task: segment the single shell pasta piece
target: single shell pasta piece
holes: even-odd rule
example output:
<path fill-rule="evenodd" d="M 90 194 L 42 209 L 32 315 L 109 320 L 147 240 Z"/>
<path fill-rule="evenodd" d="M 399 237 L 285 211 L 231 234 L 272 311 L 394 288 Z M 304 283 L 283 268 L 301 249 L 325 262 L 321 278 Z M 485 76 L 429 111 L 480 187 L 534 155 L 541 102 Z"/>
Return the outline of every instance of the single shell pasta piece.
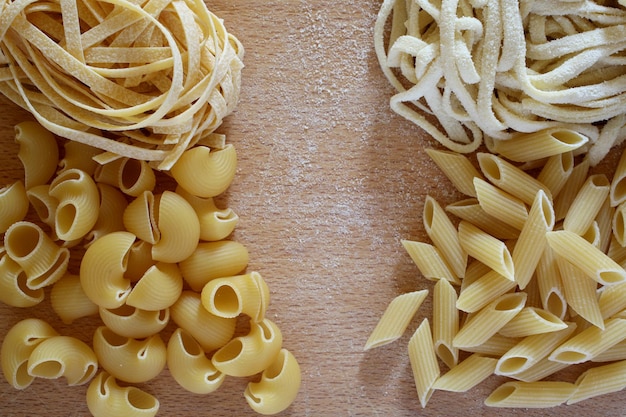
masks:
<path fill-rule="evenodd" d="M 270 297 L 269 289 L 265 281 L 259 273 L 254 271 L 247 274 L 230 277 L 218 278 L 212 280 L 207 283 L 202 290 L 201 295 L 202 305 L 211 313 L 219 317 L 229 318 L 233 318 L 237 317 L 241 314 L 246 314 L 255 322 L 263 321 Z"/>
<path fill-rule="evenodd" d="M 2 343 L 0 351 L 0 362 L 3 374 L 7 381 L 15 388 L 21 390 L 26 388 L 34 381 L 34 376 L 30 375 L 27 370 L 28 364 L 28 359 L 36 346 L 44 340 L 59 335 L 47 322 L 34 318 L 29 318 L 21 321 L 12 326 L 6 334 Z"/>
<path fill-rule="evenodd" d="M 98 183 L 102 183 L 113 186 L 119 189 L 119 174 L 121 165 L 125 162 L 125 158 L 120 157 L 101 163 L 99 163 L 93 175 L 94 180 Z"/>
<path fill-rule="evenodd" d="M 286 349 L 282 348 L 273 362 L 262 372 L 260 380 L 256 382 L 249 382 L 244 393 L 246 400 L 251 408 L 258 413 L 264 415 L 271 415 L 279 413 L 289 407 L 295 399 L 301 386 L 301 372 L 300 367 L 296 359 L 292 353 Z"/>
<path fill-rule="evenodd" d="M 563 224 L 564 229 L 580 235 L 584 234 L 591 225 L 598 214 L 609 194 L 610 188 L 610 184 L 608 179 L 603 173 L 589 176 L 576 195 L 564 217 Z"/>
<path fill-rule="evenodd" d="M 99 315 L 105 325 L 113 332 L 123 337 L 138 339 L 145 338 L 156 334 L 162 331 L 168 323 L 170 318 L 170 314 L 169 309 L 157 311 L 142 310 L 125 304 L 120 307 L 111 310 L 99 307 Z"/>
<path fill-rule="evenodd" d="M 75 337 L 65 336 L 54 336 L 41 341 L 30 354 L 28 361 L 27 369 L 29 374 L 35 377 L 50 379 L 65 377 L 69 386 L 81 385 L 91 380 L 95 375 L 98 369 L 98 360 L 93 350 L 85 343 Z"/>
<path fill-rule="evenodd" d="M 177 383 L 186 390 L 196 394 L 207 394 L 213 392 L 221 386 L 225 378 L 224 374 L 218 371 L 207 356 L 201 345 L 186 331 L 178 327 L 173 333 L 169 340 L 167 347 L 167 366 L 172 376 Z"/>
<path fill-rule="evenodd" d="M 458 191 L 464 194 L 472 197 L 476 197 L 473 181 L 474 177 L 483 178 L 481 173 L 474 167 L 469 159 L 464 155 L 458 153 L 445 150 L 426 149 L 426 152 L 452 183 Z"/>
<path fill-rule="evenodd" d="M 554 127 L 532 133 L 526 133 L 520 134 L 507 140 L 499 140 L 494 142 L 494 151 L 502 155 L 508 159 L 518 162 L 524 162 L 541 159 L 566 152 L 570 152 L 578 149 L 584 145 L 589 141 L 588 137 L 571 129 L 558 127 Z"/>
<path fill-rule="evenodd" d="M 85 239 L 86 240 L 85 247 L 87 247 L 100 237 L 113 232 L 125 230 L 123 219 L 123 215 L 128 203 L 122 192 L 112 186 L 102 183 L 97 184 L 100 196 L 100 204 L 98 212 L 98 217 L 92 229 L 86 234 Z"/>
<path fill-rule="evenodd" d="M 572 395 L 569 398 L 567 402 L 568 405 L 601 395 L 620 391 L 626 388 L 626 361 L 622 360 L 614 363 L 591 368 L 583 372 L 575 382 L 576 388 Z"/>
<path fill-rule="evenodd" d="M 35 290 L 31 289 L 27 286 L 27 277 L 21 267 L 7 255 L 3 254 L 0 258 L 0 301 L 8 305 L 15 307 L 31 307 L 40 303 L 44 298 L 45 295 L 43 287 Z"/>
<path fill-rule="evenodd" d="M 75 320 L 80 318 L 98 314 L 98 306 L 89 299 L 85 293 L 82 287 L 79 276 L 67 272 L 62 278 L 53 285 L 50 294 L 50 300 L 52 309 L 61 319 L 65 324 L 70 324 Z"/>
<path fill-rule="evenodd" d="M 510 239 L 514 239 L 519 236 L 520 230 L 487 213 L 475 198 L 470 198 L 452 203 L 446 206 L 445 210 L 459 218 L 473 224 L 482 230 L 495 237 L 503 240 Z"/>
<path fill-rule="evenodd" d="M 183 279 L 181 274 L 177 265 L 163 262 L 159 262 L 147 270 L 141 279 L 135 285 L 129 294 L 126 300 L 126 304 L 140 309 L 156 311 L 168 308 L 175 303 L 182 292 L 183 288 Z"/>
<path fill-rule="evenodd" d="M 0 189 L 0 233 L 6 232 L 9 227 L 16 222 L 24 220 L 29 208 L 29 201 L 23 181 L 17 181 L 12 184 L 4 187 Z"/>
<path fill-rule="evenodd" d="M 430 280 L 437 281 L 443 279 L 458 284 L 461 282 L 444 259 L 440 251 L 434 246 L 428 243 L 405 240 L 400 240 L 403 246 L 424 277 Z"/>
<path fill-rule="evenodd" d="M 557 406 L 566 402 L 575 390 L 576 386 L 571 383 L 556 381 L 540 381 L 534 382 L 510 381 L 501 385 L 490 394 L 485 401 L 485 405 L 492 407 L 515 408 L 545 408 Z"/>
<path fill-rule="evenodd" d="M 604 328 L 604 321 L 599 304 L 597 289 L 598 283 L 585 274 L 582 270 L 558 255 L 556 260 L 559 270 L 559 275 L 563 284 L 565 298 L 569 307 L 588 322 L 600 328 Z"/>
<path fill-rule="evenodd" d="M 58 200 L 50 195 L 49 192 L 50 184 L 44 184 L 42 185 L 35 186 L 27 190 L 27 196 L 30 203 L 34 209 L 40 220 L 54 230 L 55 215 L 58 205 Z"/>
<path fill-rule="evenodd" d="M 594 326 L 588 327 L 563 343 L 552 352 L 549 357 L 551 361 L 570 364 L 575 364 L 584 362 L 589 360 L 612 347 L 626 338 L 626 319 L 614 318 L 606 321 L 604 329 Z"/>
<path fill-rule="evenodd" d="M 432 335 L 428 319 L 424 319 L 411 337 L 408 344 L 408 349 L 409 359 L 420 404 L 424 408 L 432 395 L 434 391 L 433 385 L 440 375 L 440 371 L 433 343 Z"/>
<path fill-rule="evenodd" d="M 611 183 L 610 192 L 610 200 L 611 206 L 615 207 L 619 205 L 626 200 L 626 152 L 623 151 L 614 173 Z"/>
<path fill-rule="evenodd" d="M 98 210 L 100 206 L 100 194 L 95 182 L 89 175 L 77 168 L 65 171 L 53 179 L 48 193 L 59 201 L 55 214 L 55 232 L 60 239 L 70 241 L 84 237 L 95 225 L 98 218 Z"/>
<path fill-rule="evenodd" d="M 474 184 L 478 201 L 480 205 L 486 213 L 515 228 L 521 230 L 526 222 L 528 215 L 528 211 L 526 206 L 523 201 L 498 188 L 486 181 L 475 177 Z"/>
<path fill-rule="evenodd" d="M 222 149 L 213 150 L 205 146 L 197 146 L 187 150 L 183 153 L 179 159 L 172 167 L 170 171 L 172 175 L 179 185 L 193 195 L 200 197 L 213 197 L 218 195 L 225 191 L 230 185 L 236 172 L 237 162 L 237 157 L 235 148 L 232 144 L 228 144 Z"/>
<path fill-rule="evenodd" d="M 206 284 L 213 279 L 223 277 L 233 276 L 242 272 L 247 267 L 249 259 L 249 253 L 246 247 L 239 242 L 226 240 L 211 242 L 200 242 L 191 255 L 179 263 L 179 266 L 184 279 L 194 291 L 201 291 Z"/>
<path fill-rule="evenodd" d="M 157 209 L 157 224 L 160 234 L 160 239 L 152 246 L 152 256 L 155 261 L 174 263 L 182 261 L 190 256 L 194 251 L 198 245 L 200 234 L 200 226 L 198 218 L 190 204 L 184 198 L 173 192 L 166 191 L 158 197 Z"/>
<path fill-rule="evenodd" d="M 459 224 L 459 239 L 461 246 L 466 253 L 473 258 L 478 260 L 491 268 L 504 277 L 512 281 L 515 281 L 515 268 L 510 251 L 504 243 L 469 223 L 462 221 Z"/>
<path fill-rule="evenodd" d="M 204 241 L 218 241 L 226 238 L 232 233 L 239 221 L 239 217 L 231 208 L 219 209 L 211 197 L 205 198 L 198 197 L 191 194 L 178 185 L 175 192 L 184 197 L 191 205 L 194 209 L 198 217 L 200 224 L 200 239 Z"/>
<path fill-rule="evenodd" d="M 479 354 L 472 354 L 457 365 L 453 367 L 446 373 L 438 378 L 433 385 L 433 390 L 440 390 L 456 392 L 466 392 L 493 374 L 497 363 L 497 359 L 483 356 Z"/>
<path fill-rule="evenodd" d="M 126 230 L 136 235 L 136 237 L 153 245 L 160 239 L 160 234 L 157 226 L 156 215 L 157 217 L 155 197 L 151 191 L 146 191 L 129 203 L 123 214 L 123 222 Z"/>
<path fill-rule="evenodd" d="M 547 310 L 535 307 L 524 307 L 521 312 L 503 327 L 499 331 L 500 334 L 509 337 L 524 337 L 544 333 L 555 332 L 566 328 L 567 324 L 558 317 Z"/>
<path fill-rule="evenodd" d="M 25 121 L 15 125 L 15 140 L 20 146 L 18 157 L 24 166 L 25 174 L 25 188 L 29 189 L 34 186 L 47 183 L 54 174 L 57 168 L 59 157 L 58 145 L 54 136 L 48 131 L 36 122 L 30 121 Z"/>
<path fill-rule="evenodd" d="M 425 229 L 429 237 L 441 252 L 446 262 L 457 277 L 463 277 L 467 266 L 467 254 L 461 245 L 457 230 L 443 209 L 434 198 L 427 196 L 424 204 L 423 215 L 423 220 Z"/>
<path fill-rule="evenodd" d="M 570 151 L 568 152 L 552 156 L 547 160 L 540 173 L 538 174 L 537 179 L 540 183 L 544 184 L 551 194 L 553 199 L 556 198 L 566 183 L 573 170 L 574 164 L 574 154 Z"/>
<path fill-rule="evenodd" d="M 148 269 L 152 267 L 155 263 L 152 258 L 152 245 L 146 241 L 138 239 L 132 244 L 128 254 L 127 267 L 125 276 L 131 280 L 131 282 L 138 282 Z"/>
<path fill-rule="evenodd" d="M 98 306 L 106 308 L 116 308 L 122 306 L 131 290 L 130 280 L 125 277 L 128 253 L 132 245 L 135 241 L 135 237 L 132 233 L 121 231 L 108 234 L 97 240 L 86 250 L 80 265 L 80 280 L 86 295 Z"/>
<path fill-rule="evenodd" d="M 205 351 L 210 352 L 222 347 L 231 340 L 234 334 L 237 321 L 237 318 L 225 318 L 216 316 L 212 314 L 202 306 L 201 298 L 200 294 L 190 291 L 184 291 L 179 298 L 170 309 L 171 319 L 175 322 L 178 327 L 182 328 L 190 333 L 194 339 L 198 341 Z"/>
<path fill-rule="evenodd" d="M 123 193 L 133 197 L 136 197 L 146 191 L 153 191 L 156 184 L 156 177 L 154 171 L 145 160 L 141 160 L 130 158 L 124 158 L 119 168 L 118 179 L 118 187 Z"/>
<path fill-rule="evenodd" d="M 160 407 L 159 401 L 155 397 L 136 387 L 130 386 L 120 387 L 113 377 L 106 372 L 102 371 L 93 379 L 88 388 L 86 396 L 88 409 L 94 417 L 113 417 L 117 416 L 134 417 L 155 417 Z"/>
<path fill-rule="evenodd" d="M 131 383 L 145 382 L 154 378 L 165 368 L 167 356 L 165 343 L 158 334 L 153 335 L 143 339 L 136 339 L 124 337 L 116 334 L 105 326 L 101 326 L 96 329 L 93 338 L 93 348 L 101 367 L 117 379 Z"/>
<path fill-rule="evenodd" d="M 240 377 L 250 376 L 258 373 L 270 366 L 277 356 L 282 346 L 282 333 L 275 323 L 266 318 L 259 322 L 250 322 L 250 332 L 245 335 L 236 337 L 231 340 L 225 345 L 216 351 L 212 357 L 212 363 L 218 370 L 226 375 Z"/>
<path fill-rule="evenodd" d="M 369 337 L 365 345 L 364 350 L 382 346 L 390 343 L 401 337 L 413 317 L 428 294 L 428 290 L 421 290 L 403 294 L 397 296 L 387 305 L 386 309 Z"/>
<path fill-rule="evenodd" d="M 459 312 L 456 307 L 457 295 L 456 291 L 448 281 L 444 280 L 439 280 L 434 288 L 433 299 L 433 338 L 435 351 L 437 355 L 449 368 L 453 368 L 458 362 L 459 350 L 452 345 L 454 337 L 458 331 L 459 325 Z"/>
<path fill-rule="evenodd" d="M 57 175 L 69 169 L 79 169 L 89 174 L 92 178 L 99 164 L 92 158 L 94 157 L 102 152 L 102 151 L 94 147 L 78 142 L 69 140 L 64 143 L 64 156 L 59 160 Z"/>

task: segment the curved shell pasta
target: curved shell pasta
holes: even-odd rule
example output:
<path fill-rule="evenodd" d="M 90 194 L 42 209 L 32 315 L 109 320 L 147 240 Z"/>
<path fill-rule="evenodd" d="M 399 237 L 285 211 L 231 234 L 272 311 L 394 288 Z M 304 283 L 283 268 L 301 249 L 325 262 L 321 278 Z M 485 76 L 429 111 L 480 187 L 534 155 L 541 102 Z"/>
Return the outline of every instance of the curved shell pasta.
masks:
<path fill-rule="evenodd" d="M 106 371 L 117 379 L 131 383 L 145 382 L 154 378 L 165 368 L 167 356 L 165 344 L 158 333 L 142 340 L 124 337 L 116 334 L 105 326 L 101 326 L 94 332 L 93 343 L 93 348 L 100 364 Z"/>
<path fill-rule="evenodd" d="M 169 309 L 155 311 L 141 310 L 126 304 L 116 309 L 110 309 L 99 308 L 99 314 L 104 324 L 113 332 L 123 337 L 139 339 L 148 337 L 158 333 L 165 328 L 169 321 L 170 317 Z"/>
<path fill-rule="evenodd" d="M 157 414 L 160 405 L 158 400 L 153 396 L 135 387 L 131 386 L 122 387 L 117 384 L 114 377 L 110 375 L 106 372 L 102 371 L 91 382 L 87 390 L 87 401 L 88 409 L 94 417 L 115 417 L 119 416 L 130 417 L 153 417 Z"/>
<path fill-rule="evenodd" d="M 171 167 L 171 174 L 181 187 L 193 195 L 201 197 L 213 197 L 218 195 L 225 191 L 231 183 L 236 172 L 237 162 L 237 157 L 235 148 L 232 144 L 228 144 L 222 149 L 212 150 L 208 147 L 204 146 L 196 146 L 184 152 L 176 163 Z"/>
<path fill-rule="evenodd" d="M 155 206 L 155 195 L 150 191 L 146 191 L 129 203 L 123 214 L 123 222 L 126 229 L 137 236 L 138 238 L 151 244 L 155 244 L 160 238 L 160 234 L 157 226 Z"/>
<path fill-rule="evenodd" d="M 64 155 L 59 161 L 58 166 L 57 175 L 69 169 L 79 169 L 85 172 L 89 175 L 93 177 L 98 164 L 93 158 L 103 152 L 100 150 L 84 143 L 69 140 L 64 143 Z"/>
<path fill-rule="evenodd" d="M 21 267 L 7 255 L 5 253 L 0 259 L 0 301 L 8 305 L 15 307 L 31 307 L 40 303 L 44 298 L 44 289 L 40 288 L 35 290 L 28 288 L 27 283 L 27 278 Z"/>
<path fill-rule="evenodd" d="M 4 233 L 12 224 L 24 219 L 29 209 L 29 201 L 23 181 L 17 181 L 12 184 L 1 189 L 0 190 L 0 233 Z"/>
<path fill-rule="evenodd" d="M 191 206 L 184 198 L 173 192 L 166 191 L 158 196 L 157 219 L 157 226 L 160 233 L 160 239 L 153 245 L 152 252 L 153 260 L 172 263 L 180 262 L 190 256 L 196 248 L 199 242 L 200 228 L 199 221 L 195 212 Z"/>
<path fill-rule="evenodd" d="M 98 313 L 98 306 L 87 297 L 82 287 L 79 276 L 74 274 L 66 273 L 62 278 L 53 285 L 50 294 L 50 300 L 52 309 L 61 319 L 65 324 L 70 324 L 75 320 L 83 317 L 87 317 Z"/>
<path fill-rule="evenodd" d="M 104 183 L 119 188 L 119 176 L 120 168 L 125 159 L 123 158 L 117 158 L 112 160 L 105 163 L 98 164 L 93 175 L 94 180 L 98 183 Z"/>
<path fill-rule="evenodd" d="M 36 346 L 44 340 L 59 335 L 47 322 L 34 318 L 29 318 L 16 323 L 7 333 L 4 338 L 0 352 L 0 362 L 4 376 L 9 383 L 16 389 L 25 389 L 33 382 L 34 376 L 30 375 L 27 370 L 28 366 L 28 359 Z"/>
<path fill-rule="evenodd" d="M 189 332 L 194 339 L 201 345 L 205 352 L 211 352 L 223 346 L 231 340 L 235 331 L 237 320 L 234 318 L 224 318 L 216 316 L 210 313 L 202 306 L 200 294 L 190 291 L 183 291 L 176 303 L 170 309 L 171 318 L 177 326 Z"/>
<path fill-rule="evenodd" d="M 146 191 L 153 191 L 156 184 L 156 177 L 153 170 L 146 161 L 129 158 L 125 158 L 124 157 L 119 169 L 118 180 L 118 188 L 125 194 L 136 197 Z"/>
<path fill-rule="evenodd" d="M 131 247 L 129 252 L 127 264 L 126 276 L 133 282 L 139 281 L 148 269 L 154 265 L 154 262 L 152 258 L 152 245 L 144 240 L 137 240 Z"/>
<path fill-rule="evenodd" d="M 68 336 L 54 336 L 44 340 L 35 347 L 28 359 L 28 373 L 35 377 L 50 379 L 65 377 L 69 386 L 84 384 L 91 380 L 96 373 L 98 368 L 98 362 L 95 353 L 88 345 L 76 338 Z"/>
<path fill-rule="evenodd" d="M 250 324 L 250 332 L 246 335 L 234 338 L 214 354 L 212 358 L 212 362 L 217 369 L 226 375 L 240 377 L 251 376 L 264 370 L 274 361 L 282 347 L 282 334 L 277 325 L 267 318 L 260 322 Z"/>
<path fill-rule="evenodd" d="M 269 303 L 269 289 L 266 283 L 258 272 L 252 272 L 247 274 L 230 277 L 219 278 L 209 281 L 202 290 L 201 297 L 203 305 L 209 312 L 220 317 L 236 317 L 242 314 L 246 314 L 251 318 L 253 322 L 259 322 L 264 319 L 266 309 Z"/>
<path fill-rule="evenodd" d="M 244 395 L 250 407 L 259 414 L 266 415 L 271 415 L 276 414 L 286 409 L 295 399 L 298 393 L 301 383 L 301 372 L 299 364 L 293 354 L 288 350 L 283 348 L 269 367 L 263 371 L 260 381 L 248 383 Z"/>
<path fill-rule="evenodd" d="M 191 255 L 178 264 L 185 280 L 193 290 L 200 291 L 210 281 L 216 278 L 232 276 L 241 272 L 247 267 L 249 260 L 249 254 L 247 248 L 242 244 L 235 241 L 224 240 L 213 242 L 200 242 Z"/>
<path fill-rule="evenodd" d="M 34 186 L 27 190 L 27 196 L 30 203 L 41 221 L 48 226 L 54 229 L 55 215 L 58 205 L 58 200 L 49 194 L 50 184 L 44 184 L 42 185 Z"/>
<path fill-rule="evenodd" d="M 53 135 L 39 124 L 33 121 L 25 121 L 15 125 L 15 141 L 20 145 L 18 156 L 24 167 L 25 175 L 25 188 L 29 189 L 34 186 L 47 183 L 54 174 L 56 170 L 59 159 L 58 145 Z"/>
<path fill-rule="evenodd" d="M 173 333 L 168 343 L 167 350 L 167 366 L 170 371 L 172 376 L 180 386 L 189 391 L 198 394 L 207 394 L 212 392 L 221 386 L 226 376 L 219 372 L 214 366 L 211 361 L 206 355 L 200 344 L 185 330 L 178 328 Z"/>
<path fill-rule="evenodd" d="M 131 282 L 125 276 L 128 254 L 135 237 L 132 233 L 121 231 L 108 234 L 95 241 L 85 252 L 80 267 L 80 280 L 87 297 L 97 305 L 106 308 L 116 308 L 123 305 L 131 289 Z"/>
<path fill-rule="evenodd" d="M 183 286 L 183 279 L 181 274 L 177 265 L 163 262 L 159 262 L 148 269 L 140 280 L 136 284 L 126 300 L 126 304 L 144 310 L 162 310 L 167 308 L 174 304 L 182 292 Z"/>
<path fill-rule="evenodd" d="M 55 232 L 60 239 L 70 241 L 82 238 L 92 229 L 98 218 L 98 211 L 100 204 L 100 194 L 95 182 L 88 174 L 78 169 L 71 169 L 65 171 L 52 180 L 48 193 L 59 201 L 55 215 Z"/>
<path fill-rule="evenodd" d="M 233 232 L 239 220 L 239 216 L 230 208 L 223 209 L 219 209 L 216 205 L 212 197 L 205 198 L 194 196 L 178 185 L 176 189 L 176 193 L 184 197 L 191 205 L 197 214 L 200 224 L 200 239 L 204 241 L 218 241 L 226 238 Z"/>
<path fill-rule="evenodd" d="M 123 219 L 123 215 L 128 203 L 121 191 L 114 187 L 103 183 L 98 183 L 97 187 L 99 191 L 100 199 L 100 204 L 98 212 L 98 217 L 96 222 L 90 231 L 85 235 L 85 247 L 87 247 L 97 239 L 105 235 L 113 232 L 125 230 Z"/>

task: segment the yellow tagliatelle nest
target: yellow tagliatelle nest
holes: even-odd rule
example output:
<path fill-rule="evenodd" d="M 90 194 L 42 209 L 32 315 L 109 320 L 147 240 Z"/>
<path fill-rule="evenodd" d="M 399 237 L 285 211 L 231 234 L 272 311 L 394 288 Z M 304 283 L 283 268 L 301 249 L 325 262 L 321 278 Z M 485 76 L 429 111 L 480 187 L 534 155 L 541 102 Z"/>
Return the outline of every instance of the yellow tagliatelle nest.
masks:
<path fill-rule="evenodd" d="M 169 169 L 177 160 L 183 151 L 208 138 L 238 103 L 243 48 L 239 41 L 226 30 L 221 19 L 209 11 L 202 0 L 175 1 L 169 0 L 138 1 L 120 0 L 56 0 L 48 1 L 0 0 L 0 92 L 17 104 L 31 112 L 42 125 L 57 135 L 94 146 L 112 154 L 152 161 L 161 169 Z"/>

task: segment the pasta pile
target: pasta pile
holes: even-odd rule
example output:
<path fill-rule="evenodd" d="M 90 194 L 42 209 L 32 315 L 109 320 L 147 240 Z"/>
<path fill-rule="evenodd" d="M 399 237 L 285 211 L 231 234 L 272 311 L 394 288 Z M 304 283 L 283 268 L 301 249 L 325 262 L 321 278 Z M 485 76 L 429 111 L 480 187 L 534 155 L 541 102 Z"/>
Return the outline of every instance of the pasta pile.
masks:
<path fill-rule="evenodd" d="M 298 362 L 290 351 L 284 348 L 281 330 L 265 314 L 270 302 L 269 286 L 257 271 L 245 272 L 250 257 L 245 246 L 229 238 L 240 218 L 230 209 L 218 208 L 213 199 L 227 189 L 235 174 L 237 158 L 233 145 L 211 148 L 199 145 L 185 151 L 169 172 L 175 181 L 175 189 L 156 189 L 157 173 L 144 161 L 122 157 L 101 165 L 92 159 L 102 150 L 74 141 L 66 141 L 60 153 L 55 136 L 39 124 L 29 121 L 16 125 L 16 140 L 20 146 L 19 157 L 24 167 L 25 179 L 0 189 L 0 229 L 5 243 L 0 249 L 0 301 L 15 307 L 36 307 L 49 291 L 51 307 L 65 324 L 84 317 L 97 315 L 102 320 L 89 345 L 72 336 L 59 334 L 48 322 L 28 318 L 15 324 L 4 338 L 0 354 L 1 367 L 8 382 L 17 389 L 26 389 L 35 378 L 66 378 L 68 385 L 88 384 L 87 405 L 94 417 L 143 415 L 155 416 L 160 404 L 154 396 L 132 385 L 152 380 L 167 367 L 174 380 L 184 389 L 197 394 L 208 394 L 218 389 L 226 377 L 250 377 L 244 396 L 250 407 L 262 415 L 276 414 L 291 405 L 299 391 L 301 374 Z M 168 341 L 163 341 L 162 332 L 169 324 L 175 327 Z M 77 271 L 71 270 L 70 255 L 81 260 Z"/>
<path fill-rule="evenodd" d="M 447 150 L 427 150 L 429 156 L 466 198 L 443 207 L 433 198 L 427 195 L 422 219 L 430 242 L 403 240 L 402 244 L 424 277 L 434 282 L 432 320 L 424 319 L 408 342 L 408 352 L 420 403 L 424 408 L 435 391 L 466 392 L 493 374 L 510 378 L 485 399 L 486 406 L 536 408 L 570 404 L 626 388 L 626 151 L 622 156 L 612 179 L 590 170 L 589 154 L 575 155 L 587 141 L 574 131 L 550 129 L 512 139 L 502 154 L 477 153 L 478 170 L 465 155 Z M 396 296 L 388 306 L 366 343 L 365 350 L 391 343 L 402 335 L 430 291 L 423 289 Z M 569 366 L 582 363 L 591 364 L 573 383 L 546 378 Z M 569 136 L 580 139 L 577 146 L 572 146 L 573 140 L 558 140 Z M 525 163 L 513 164 L 507 156 L 512 155 Z M 446 365 L 447 371 L 441 373 L 440 362 Z"/>
<path fill-rule="evenodd" d="M 240 42 L 226 30 L 221 19 L 209 11 L 202 0 L 178 1 L 83 0 L 31 1 L 3 0 L 0 6 L 0 92 L 16 104 L 31 112 L 44 127 L 59 136 L 93 146 L 121 156 L 150 161 L 161 169 L 170 169 L 185 150 L 205 140 L 234 108 L 238 101 L 244 49 Z"/>
<path fill-rule="evenodd" d="M 590 138 L 590 162 L 592 166 L 599 162 L 613 146 L 626 137 L 626 64 L 622 55 L 626 45 L 626 9 L 610 2 L 587 0 L 535 1 L 525 0 L 445 0 L 438 2 L 423 0 L 383 0 L 375 26 L 375 48 L 382 71 L 397 92 L 390 100 L 390 106 L 395 112 L 418 125 L 448 149 L 462 153 L 475 151 L 484 141 L 489 148 L 519 133 L 530 133 L 553 127 L 564 127 L 578 131 Z"/>

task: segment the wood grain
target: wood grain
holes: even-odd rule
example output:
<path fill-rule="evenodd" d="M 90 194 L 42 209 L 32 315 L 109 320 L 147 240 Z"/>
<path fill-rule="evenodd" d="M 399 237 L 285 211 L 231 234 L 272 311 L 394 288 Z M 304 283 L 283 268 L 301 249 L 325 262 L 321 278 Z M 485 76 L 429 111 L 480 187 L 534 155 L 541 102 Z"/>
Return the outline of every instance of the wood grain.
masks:
<path fill-rule="evenodd" d="M 421 130 L 389 111 L 388 101 L 393 91 L 380 72 L 373 49 L 372 28 L 381 1 L 283 0 L 279 1 L 223 0 L 207 2 L 246 49 L 241 102 L 220 129 L 237 148 L 240 160 L 237 177 L 220 201 L 237 211 L 242 221 L 232 238 L 246 245 L 250 252 L 250 270 L 260 271 L 270 287 L 272 299 L 268 314 L 282 329 L 285 347 L 293 351 L 302 366 L 303 384 L 297 400 L 282 416 L 467 416 L 503 416 L 624 415 L 626 396 L 618 394 L 550 410 L 503 410 L 484 407 L 483 400 L 503 379 L 493 378 L 465 394 L 436 392 L 425 410 L 419 406 L 406 351 L 409 334 L 431 312 L 431 298 L 426 300 L 406 335 L 396 343 L 364 353 L 362 347 L 389 301 L 399 293 L 433 286 L 422 279 L 400 243 L 400 239 L 426 240 L 421 218 L 424 197 L 429 193 L 445 205 L 460 197 L 421 149 L 435 145 Z M 247 380 L 231 378 L 214 394 L 199 397 L 180 389 L 167 372 L 142 387 L 160 398 L 160 416 L 253 416 L 242 395 Z M 86 387 L 66 387 L 64 381 L 37 381 L 25 391 L 15 391 L 2 379 L 0 386 L 0 415 L 6 417 L 31 416 L 70 417 L 89 415 L 84 398 Z M 22 175 L 13 138 L 13 125 L 30 116 L 5 100 L 0 103 L 1 178 L 4 185 Z M 42 305 L 28 310 L 0 306 L 0 339 L 17 320 L 32 316 L 46 319 L 63 334 L 76 334 L 88 343 L 98 320 L 83 319 L 68 327 L 53 315 L 47 300 Z M 573 382 L 580 369 L 559 376 Z"/>

